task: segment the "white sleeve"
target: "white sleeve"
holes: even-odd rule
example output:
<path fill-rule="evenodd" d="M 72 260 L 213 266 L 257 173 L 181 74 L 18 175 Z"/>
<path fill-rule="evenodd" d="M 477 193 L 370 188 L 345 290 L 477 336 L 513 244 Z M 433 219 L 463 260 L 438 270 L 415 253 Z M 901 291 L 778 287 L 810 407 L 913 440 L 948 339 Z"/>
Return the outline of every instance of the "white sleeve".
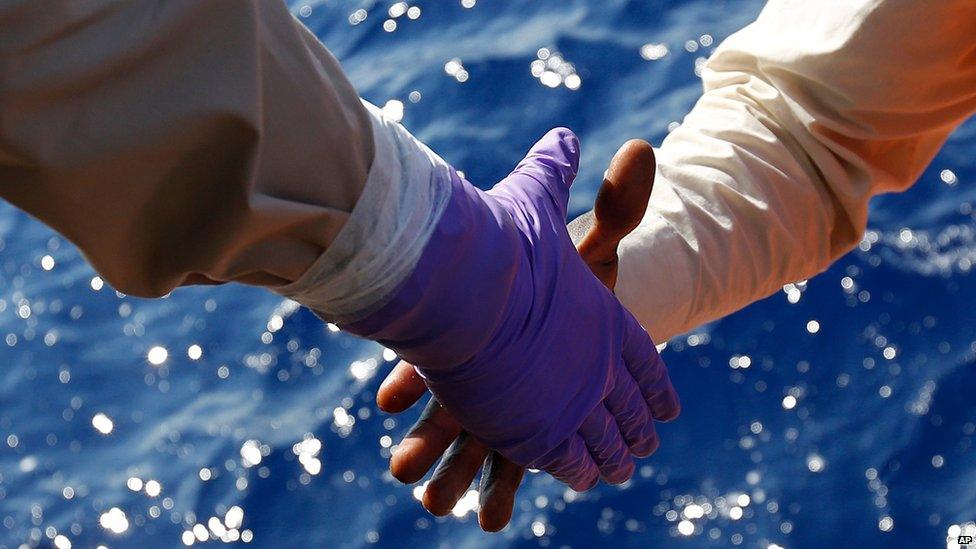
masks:
<path fill-rule="evenodd" d="M 412 273 L 451 195 L 451 175 L 449 165 L 395 121 L 388 118 L 374 105 L 363 100 L 372 126 L 375 155 L 363 191 L 350 216 L 329 247 L 297 281 L 274 288 L 275 292 L 293 299 L 331 321 L 346 321 L 364 316 L 386 303 L 385 299 Z"/>
<path fill-rule="evenodd" d="M 659 342 L 737 310 L 780 289 L 783 284 L 816 275 L 858 242 L 866 227 L 869 199 L 878 193 L 904 190 L 915 182 L 952 131 L 976 109 L 976 2 L 969 0 L 912 1 L 908 0 L 771 0 L 754 23 L 728 38 L 716 51 L 703 71 L 705 93 L 678 129 L 668 135 L 657 153 L 658 173 L 648 212 L 640 227 L 621 243 L 617 294 Z"/>

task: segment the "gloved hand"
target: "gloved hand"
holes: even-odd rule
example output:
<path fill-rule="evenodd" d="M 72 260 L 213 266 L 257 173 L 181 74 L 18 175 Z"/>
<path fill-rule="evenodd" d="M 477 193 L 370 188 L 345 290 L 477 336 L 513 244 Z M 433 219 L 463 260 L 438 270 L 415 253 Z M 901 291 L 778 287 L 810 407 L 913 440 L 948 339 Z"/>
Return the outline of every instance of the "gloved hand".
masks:
<path fill-rule="evenodd" d="M 434 467 L 420 499 L 423 506 L 435 516 L 445 516 L 451 513 L 460 499 L 467 493 L 480 470 L 478 517 L 479 525 L 487 532 L 501 531 L 511 519 L 525 469 L 485 446 L 465 432 L 460 424 L 434 398 L 430 398 L 417 421 L 397 444 L 390 458 L 390 473 L 404 484 L 414 484 Z M 583 261 L 603 284 L 613 291 L 617 280 L 619 243 L 639 225 L 646 213 L 656 174 L 656 161 L 651 144 L 635 138 L 622 145 L 611 160 L 597 195 L 593 209 L 571 222 L 567 228 Z M 375 393 L 378 408 L 390 413 L 400 413 L 411 407 L 428 392 L 424 381 L 410 363 L 399 361 Z"/>
<path fill-rule="evenodd" d="M 658 446 L 653 419 L 666 420 L 676 415 L 679 405 L 665 368 L 647 333 L 582 262 L 565 228 L 569 189 L 578 169 L 579 143 L 570 130 L 556 129 L 544 136 L 509 176 L 485 193 L 453 173 L 451 197 L 413 273 L 380 309 L 361 320 L 343 325 L 345 330 L 382 343 L 416 366 L 434 395 L 472 436 L 518 464 L 547 471 L 578 491 L 592 487 L 600 477 L 611 483 L 624 482 L 634 471 L 632 455 L 647 456 Z"/>

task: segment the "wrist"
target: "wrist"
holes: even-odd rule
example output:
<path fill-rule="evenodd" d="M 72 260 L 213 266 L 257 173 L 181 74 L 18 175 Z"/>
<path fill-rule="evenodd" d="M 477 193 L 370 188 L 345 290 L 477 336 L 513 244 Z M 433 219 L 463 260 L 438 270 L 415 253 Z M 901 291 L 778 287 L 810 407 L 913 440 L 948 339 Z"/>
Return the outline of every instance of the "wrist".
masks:
<path fill-rule="evenodd" d="M 523 313 L 529 303 L 513 303 L 511 296 L 518 286 L 526 283 L 517 277 L 526 260 L 520 236 L 509 215 L 483 193 L 451 170 L 451 190 L 449 199 L 412 273 L 399 285 L 382 306 L 361 320 L 342 324 L 343 329 L 359 336 L 378 341 L 397 352 L 400 357 L 427 370 L 448 370 L 466 362 L 488 346 L 506 319 Z"/>
<path fill-rule="evenodd" d="M 364 189 L 353 210 L 329 247 L 296 282 L 275 288 L 275 292 L 297 301 L 328 321 L 340 323 L 361 319 L 380 308 L 411 273 L 447 204 L 451 189 L 451 170 L 447 163 L 417 140 L 399 124 L 384 117 L 379 109 L 364 101 L 372 126 L 375 153 Z"/>

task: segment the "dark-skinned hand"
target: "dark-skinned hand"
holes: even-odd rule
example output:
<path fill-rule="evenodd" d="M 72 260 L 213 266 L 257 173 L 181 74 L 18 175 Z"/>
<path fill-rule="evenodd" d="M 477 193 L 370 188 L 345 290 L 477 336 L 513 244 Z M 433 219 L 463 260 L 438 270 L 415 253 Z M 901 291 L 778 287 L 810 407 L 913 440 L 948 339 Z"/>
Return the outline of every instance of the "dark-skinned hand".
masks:
<path fill-rule="evenodd" d="M 479 523 L 486 532 L 502 530 L 511 520 L 516 494 L 524 474 L 525 469 L 488 448 L 466 433 L 459 424 L 435 399 L 431 398 L 418 421 L 395 449 L 389 466 L 394 477 L 407 484 L 418 482 L 440 457 L 439 462 L 425 490 L 422 502 L 427 510 L 437 516 L 448 515 L 481 469 Z M 568 227 L 581 256 L 599 280 L 612 290 L 615 285 L 618 267 L 617 247 L 621 239 L 635 229 L 643 217 L 651 194 L 656 165 L 652 147 L 646 141 L 632 140 L 624 144 L 613 157 L 597 196 L 594 209 L 573 221 Z M 427 388 L 411 364 L 400 361 L 384 381 L 377 394 L 377 405 L 388 413 L 400 413 L 411 407 L 427 392 Z"/>

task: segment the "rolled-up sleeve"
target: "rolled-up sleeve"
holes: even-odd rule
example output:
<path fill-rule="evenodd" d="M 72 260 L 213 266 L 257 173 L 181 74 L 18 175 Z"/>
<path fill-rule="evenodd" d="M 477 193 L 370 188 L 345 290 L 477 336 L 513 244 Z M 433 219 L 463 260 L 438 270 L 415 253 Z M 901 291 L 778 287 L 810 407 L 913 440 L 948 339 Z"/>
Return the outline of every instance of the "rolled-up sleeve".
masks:
<path fill-rule="evenodd" d="M 0 196 L 51 226 L 77 244 L 98 271 L 120 291 L 141 296 L 159 296 L 183 284 L 236 281 L 270 287 L 295 282 L 329 246 L 344 225 L 364 187 L 373 157 L 373 129 L 367 112 L 333 56 L 291 14 L 281 0 L 129 1 L 68 1 L 0 0 Z"/>
<path fill-rule="evenodd" d="M 858 243 L 866 227 L 869 199 L 876 194 L 907 189 L 921 174 L 953 130 L 976 110 L 976 1 L 917 2 L 909 0 L 771 0 L 754 23 L 725 40 L 703 69 L 704 95 L 678 129 L 668 135 L 658 152 L 658 174 L 651 204 L 641 227 L 622 242 L 617 294 L 656 338 L 662 340 L 734 311 L 781 288 L 783 284 L 814 276 Z"/>

